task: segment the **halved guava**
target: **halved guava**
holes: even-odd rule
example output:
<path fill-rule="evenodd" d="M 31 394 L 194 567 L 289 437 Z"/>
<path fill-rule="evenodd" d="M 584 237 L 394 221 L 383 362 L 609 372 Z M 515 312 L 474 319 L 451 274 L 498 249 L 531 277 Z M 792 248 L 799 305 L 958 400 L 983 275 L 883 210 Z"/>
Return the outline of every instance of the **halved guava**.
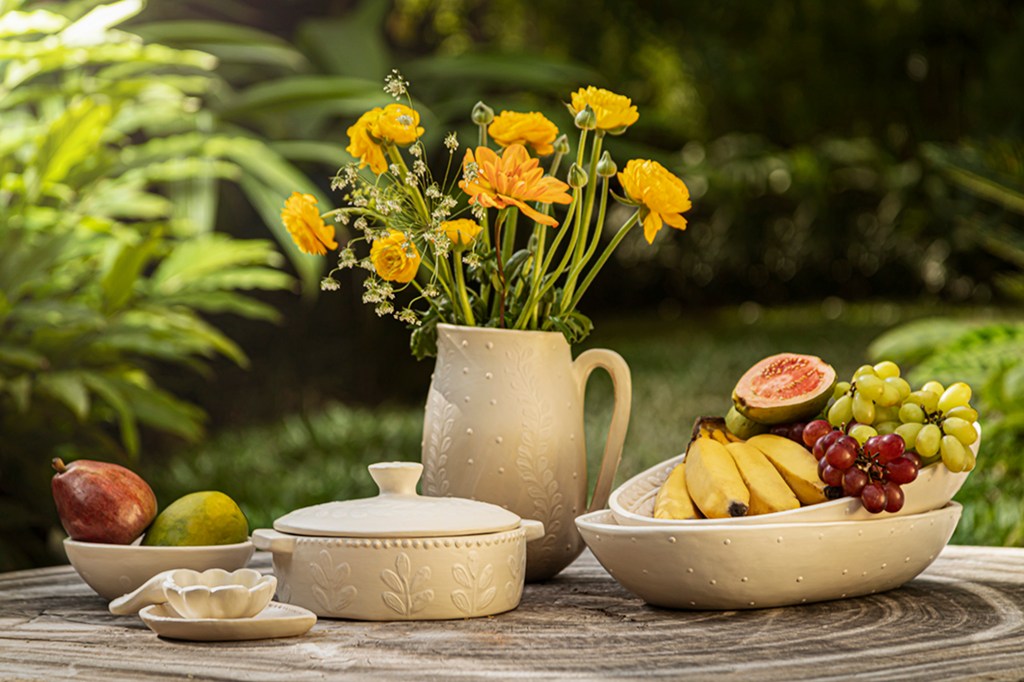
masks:
<path fill-rule="evenodd" d="M 732 398 L 737 411 L 747 418 L 762 424 L 772 425 L 798 421 L 814 417 L 821 411 L 831 396 L 836 377 L 835 369 L 819 357 L 792 353 L 782 353 L 761 360 L 744 373 L 734 389 Z"/>

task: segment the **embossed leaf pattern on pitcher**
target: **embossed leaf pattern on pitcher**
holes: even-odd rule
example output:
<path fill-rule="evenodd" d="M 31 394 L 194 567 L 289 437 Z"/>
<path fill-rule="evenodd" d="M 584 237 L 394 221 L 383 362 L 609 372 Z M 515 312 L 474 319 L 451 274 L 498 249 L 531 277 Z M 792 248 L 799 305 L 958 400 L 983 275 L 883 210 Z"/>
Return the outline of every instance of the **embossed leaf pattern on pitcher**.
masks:
<path fill-rule="evenodd" d="M 401 616 L 407 617 L 420 611 L 428 604 L 433 601 L 435 594 L 433 589 L 425 588 L 431 576 L 431 570 L 429 566 L 422 566 L 413 576 L 410 557 L 403 551 L 396 557 L 395 566 L 395 571 L 388 569 L 382 570 L 381 579 L 392 591 L 386 591 L 382 593 L 383 600 L 387 606 Z"/>
<path fill-rule="evenodd" d="M 427 423 L 432 424 L 429 434 L 425 434 L 426 441 L 423 448 L 424 473 L 422 486 L 424 494 L 435 496 L 447 496 L 450 485 L 447 475 L 448 454 L 453 442 L 452 436 L 456 417 L 456 407 L 446 399 L 449 382 L 450 365 L 444 365 L 435 369 L 433 382 L 437 384 L 429 390 L 426 407 Z"/>
<path fill-rule="evenodd" d="M 312 562 L 310 566 L 314 582 L 312 589 L 315 598 L 323 610 L 330 613 L 339 613 L 349 605 L 357 595 L 357 591 L 354 586 L 344 584 L 350 578 L 351 570 L 349 564 L 344 561 L 335 566 L 332 555 L 326 550 L 321 550 L 316 561 Z"/>
<path fill-rule="evenodd" d="M 561 526 L 561 517 L 563 510 L 563 497 L 551 465 L 550 457 L 553 422 L 550 405 L 537 386 L 534 373 L 529 370 L 533 353 L 517 345 L 506 353 L 511 364 L 507 369 L 511 387 L 517 399 L 522 419 L 520 438 L 517 450 L 516 466 L 525 484 L 533 505 L 534 517 L 544 523 L 546 534 L 539 544 L 545 553 L 552 551 Z"/>
<path fill-rule="evenodd" d="M 496 587 L 492 586 L 494 574 L 493 564 L 488 563 L 482 569 L 478 566 L 479 558 L 477 551 L 471 551 L 468 555 L 466 564 L 456 563 L 452 569 L 453 578 L 464 590 L 455 589 L 452 593 L 451 598 L 456 607 L 467 616 L 475 616 L 490 605 L 496 594 Z"/>

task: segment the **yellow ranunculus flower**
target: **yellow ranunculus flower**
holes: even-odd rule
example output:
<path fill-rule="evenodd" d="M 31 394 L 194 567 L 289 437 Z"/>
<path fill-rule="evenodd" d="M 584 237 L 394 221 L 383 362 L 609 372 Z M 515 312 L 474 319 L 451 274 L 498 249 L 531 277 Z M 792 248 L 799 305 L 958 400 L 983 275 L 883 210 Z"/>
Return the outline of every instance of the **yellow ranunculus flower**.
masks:
<path fill-rule="evenodd" d="M 317 208 L 317 200 L 313 195 L 295 192 L 286 200 L 284 208 L 281 213 L 282 222 L 300 250 L 306 254 L 325 255 L 329 249 L 335 249 L 338 245 L 334 238 L 335 234 L 335 227 L 324 222 Z"/>
<path fill-rule="evenodd" d="M 379 139 L 390 141 L 398 145 L 407 145 L 413 143 L 424 133 L 424 129 L 419 126 L 420 118 L 418 112 L 408 106 L 400 104 L 389 104 L 381 112 L 371 127 L 371 133 Z"/>
<path fill-rule="evenodd" d="M 681 230 L 685 230 L 688 221 L 680 214 L 691 208 L 690 193 L 684 182 L 655 161 L 634 159 L 628 162 L 624 170 L 618 174 L 618 179 L 629 198 L 644 206 L 649 211 L 643 222 L 645 237 L 648 243 L 652 243 L 655 236 L 664 223 Z"/>
<path fill-rule="evenodd" d="M 442 222 L 441 226 L 452 245 L 458 248 L 468 246 L 476 237 L 481 232 L 482 228 L 477 222 L 469 219 L 458 219 Z"/>
<path fill-rule="evenodd" d="M 346 130 L 351 142 L 346 149 L 352 156 L 360 159 L 360 167 L 367 166 L 377 175 L 383 174 L 387 169 L 388 165 L 381 147 L 371 136 L 374 125 L 384 110 L 378 107 L 363 114 L 356 123 Z"/>
<path fill-rule="evenodd" d="M 637 121 L 639 116 L 636 106 L 632 105 L 631 99 L 604 89 L 590 86 L 572 93 L 570 106 L 575 113 L 580 113 L 588 104 L 596 114 L 598 129 L 615 133 L 620 132 Z"/>
<path fill-rule="evenodd" d="M 552 144 L 558 134 L 557 126 L 540 113 L 536 112 L 523 113 L 508 111 L 504 111 L 495 118 L 488 128 L 488 132 L 492 139 L 502 147 L 506 147 L 512 144 L 530 145 L 539 156 L 544 156 L 552 154 L 554 149 Z"/>
<path fill-rule="evenodd" d="M 421 258 L 415 244 L 401 231 L 389 229 L 387 237 L 375 240 L 371 247 L 370 259 L 377 273 L 384 280 L 402 283 L 408 283 L 416 276 Z"/>

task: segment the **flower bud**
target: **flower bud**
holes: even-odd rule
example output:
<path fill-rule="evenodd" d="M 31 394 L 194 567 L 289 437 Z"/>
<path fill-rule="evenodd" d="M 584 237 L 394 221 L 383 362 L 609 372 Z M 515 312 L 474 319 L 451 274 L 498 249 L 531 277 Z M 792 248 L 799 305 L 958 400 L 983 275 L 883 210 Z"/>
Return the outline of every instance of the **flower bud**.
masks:
<path fill-rule="evenodd" d="M 567 181 L 570 186 L 577 189 L 585 187 L 588 181 L 588 177 L 586 172 L 578 163 L 573 163 L 569 170 Z"/>
<path fill-rule="evenodd" d="M 554 140 L 553 145 L 554 153 L 560 155 L 568 154 L 570 150 L 570 146 L 568 138 L 566 134 L 561 134 Z"/>
<path fill-rule="evenodd" d="M 597 174 L 602 177 L 610 177 L 615 175 L 617 171 L 617 166 L 607 150 L 603 152 L 603 153 L 596 167 Z"/>
<path fill-rule="evenodd" d="M 483 126 L 488 125 L 494 120 L 495 115 L 493 109 L 492 109 L 481 101 L 478 101 L 474 106 L 472 110 L 471 118 L 474 124 Z"/>
<path fill-rule="evenodd" d="M 584 108 L 577 113 L 574 120 L 576 127 L 583 130 L 594 130 L 597 126 L 597 115 L 588 103 Z"/>

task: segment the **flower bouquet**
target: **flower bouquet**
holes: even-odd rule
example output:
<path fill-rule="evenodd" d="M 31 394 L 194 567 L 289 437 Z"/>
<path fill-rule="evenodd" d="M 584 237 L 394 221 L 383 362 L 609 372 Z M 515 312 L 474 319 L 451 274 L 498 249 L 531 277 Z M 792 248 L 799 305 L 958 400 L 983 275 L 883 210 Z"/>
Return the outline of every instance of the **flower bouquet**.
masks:
<path fill-rule="evenodd" d="M 281 218 L 301 251 L 321 255 L 338 248 L 335 223 L 348 230 L 351 236 L 339 251 L 336 264 L 322 282 L 323 290 L 338 289 L 337 272 L 356 267 L 368 270 L 362 298 L 382 316 L 391 315 L 412 327 L 411 349 L 418 358 L 435 354 L 437 323 L 522 330 L 561 331 L 570 344 L 581 340 L 593 329 L 590 320 L 576 309 L 578 304 L 619 244 L 639 224 L 650 244 L 664 224 L 683 230 L 691 204 L 686 184 L 654 160 L 631 159 L 621 172 L 603 146 L 606 136 L 623 134 L 640 116 L 629 98 L 592 86 L 573 92 L 567 107 L 579 134 L 574 157 L 567 136 L 541 113 L 504 111 L 497 115 L 481 102 L 474 107 L 471 118 L 478 128 L 478 144 L 456 159 L 460 143 L 454 132 L 446 136 L 447 162 L 443 175 L 435 175 L 428 165 L 420 118 L 408 93 L 408 84 L 396 70 L 386 79 L 385 90 L 399 102 L 365 112 L 348 130 L 348 151 L 359 160 L 339 169 L 331 188 L 345 192 L 346 206 L 321 214 L 314 196 L 295 192 L 286 202 Z M 609 196 L 634 210 L 601 249 Z M 622 193 L 612 191 L 612 178 L 617 178 Z"/>

